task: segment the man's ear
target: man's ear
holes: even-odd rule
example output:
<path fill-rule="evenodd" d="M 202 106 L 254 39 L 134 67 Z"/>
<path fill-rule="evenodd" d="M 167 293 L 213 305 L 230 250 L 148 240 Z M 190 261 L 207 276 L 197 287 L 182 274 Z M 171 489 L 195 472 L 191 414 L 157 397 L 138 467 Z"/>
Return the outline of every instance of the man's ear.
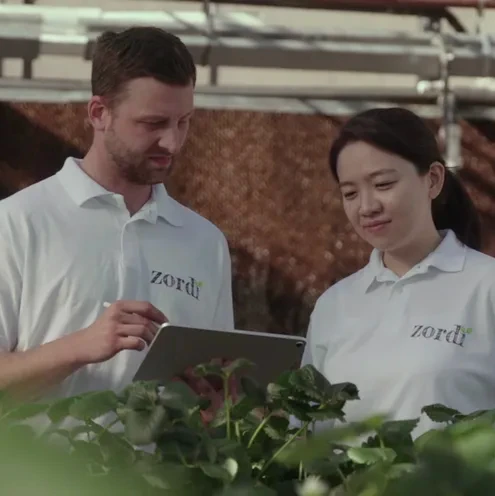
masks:
<path fill-rule="evenodd" d="M 95 130 L 102 131 L 106 128 L 108 124 L 108 120 L 110 112 L 104 101 L 102 97 L 98 96 L 93 96 L 88 103 L 87 109 L 88 111 L 88 119 L 92 126 Z"/>

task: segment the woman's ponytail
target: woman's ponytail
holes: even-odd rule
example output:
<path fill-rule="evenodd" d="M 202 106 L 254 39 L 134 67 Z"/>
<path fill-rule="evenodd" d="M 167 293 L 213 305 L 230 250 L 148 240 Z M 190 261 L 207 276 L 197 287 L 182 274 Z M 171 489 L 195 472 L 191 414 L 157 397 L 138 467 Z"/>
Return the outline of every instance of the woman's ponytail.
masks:
<path fill-rule="evenodd" d="M 459 240 L 469 247 L 477 250 L 481 250 L 481 229 L 479 217 L 475 207 L 469 195 L 461 182 L 453 172 L 445 167 L 445 177 L 443 189 L 439 196 L 433 201 L 432 212 L 434 222 L 437 229 L 449 229 L 453 230 Z"/>

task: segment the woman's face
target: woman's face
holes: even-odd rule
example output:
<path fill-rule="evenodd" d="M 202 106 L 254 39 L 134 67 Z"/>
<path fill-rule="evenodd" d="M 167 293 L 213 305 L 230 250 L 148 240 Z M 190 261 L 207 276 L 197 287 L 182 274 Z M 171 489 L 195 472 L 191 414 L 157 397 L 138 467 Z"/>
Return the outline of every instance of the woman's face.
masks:
<path fill-rule="evenodd" d="M 358 235 L 375 248 L 385 252 L 403 248 L 421 238 L 425 233 L 429 234 L 434 226 L 431 211 L 431 201 L 440 193 L 444 176 L 444 167 L 438 163 L 433 164 L 427 174 L 419 175 L 413 164 L 396 155 L 383 151 L 364 142 L 356 142 L 348 145 L 341 151 L 337 165 L 337 173 L 345 211 L 348 218 Z"/>

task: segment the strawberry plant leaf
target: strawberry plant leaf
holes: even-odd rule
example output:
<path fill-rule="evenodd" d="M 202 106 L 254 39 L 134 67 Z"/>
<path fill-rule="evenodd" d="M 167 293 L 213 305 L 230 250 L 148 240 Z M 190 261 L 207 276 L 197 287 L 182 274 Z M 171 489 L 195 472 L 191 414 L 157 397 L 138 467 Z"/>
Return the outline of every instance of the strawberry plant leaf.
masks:
<path fill-rule="evenodd" d="M 346 452 L 334 453 L 336 452 L 330 452 L 328 458 L 322 458 L 314 460 L 312 462 L 305 464 L 305 469 L 310 473 L 317 474 L 323 477 L 329 477 L 338 474 L 339 469 L 350 460 Z"/>
<path fill-rule="evenodd" d="M 371 465 L 382 461 L 389 462 L 393 462 L 396 457 L 396 453 L 393 449 L 389 448 L 382 448 L 352 447 L 347 451 L 347 455 L 354 463 L 362 465 Z"/>
<path fill-rule="evenodd" d="M 130 390 L 126 404 L 130 408 L 134 410 L 138 410 L 150 408 L 154 406 L 158 401 L 159 395 L 158 390 L 147 386 L 143 384 L 139 384 L 134 388 Z"/>
<path fill-rule="evenodd" d="M 336 419 L 343 421 L 345 420 L 345 414 L 341 409 L 331 405 L 322 408 L 316 409 L 318 410 L 308 412 L 307 414 L 312 420 L 321 421 Z"/>
<path fill-rule="evenodd" d="M 347 382 L 340 383 L 331 385 L 327 392 L 325 396 L 326 398 L 325 402 L 331 401 L 332 402 L 343 402 L 355 400 L 359 400 L 359 392 L 357 387 L 354 383 Z"/>
<path fill-rule="evenodd" d="M 132 410 L 127 413 L 124 422 L 126 436 L 133 445 L 146 445 L 156 441 L 162 432 L 167 421 L 167 413 L 165 408 L 161 405 L 155 405 L 152 409 L 137 411 Z"/>
<path fill-rule="evenodd" d="M 324 458 L 328 457 L 332 450 L 332 444 L 349 440 L 353 440 L 366 433 L 377 429 L 383 422 L 383 417 L 377 416 L 362 422 L 346 424 L 346 425 L 328 429 L 313 435 L 307 439 L 293 442 L 288 448 L 280 453 L 278 457 L 279 462 L 291 466 L 296 466 L 300 463 L 306 464 L 320 458 Z"/>
<path fill-rule="evenodd" d="M 99 436 L 98 440 L 101 448 L 101 452 L 106 464 L 112 467 L 131 467 L 136 460 L 136 453 L 134 447 L 127 442 L 126 440 L 119 436 L 106 431 L 105 431 Z"/>
<path fill-rule="evenodd" d="M 248 483 L 246 484 L 240 484 L 230 485 L 225 487 L 219 492 L 214 494 L 216 496 L 277 496 L 277 494 L 287 494 L 285 493 L 277 493 L 276 491 L 261 484 Z"/>
<path fill-rule="evenodd" d="M 79 420 L 96 419 L 115 410 L 118 404 L 118 400 L 116 394 L 111 391 L 98 391 L 96 392 L 87 394 L 82 396 L 74 401 L 69 407 L 69 414 Z"/>
<path fill-rule="evenodd" d="M 221 480 L 226 483 L 230 483 L 233 479 L 231 473 L 224 467 L 219 465 L 208 463 L 200 463 L 198 466 L 208 477 Z"/>
<path fill-rule="evenodd" d="M 300 369 L 293 371 L 289 379 L 290 386 L 294 388 L 299 392 L 304 394 L 315 401 L 322 402 L 330 393 L 331 389 L 331 385 L 327 379 L 312 365 L 306 365 Z"/>
<path fill-rule="evenodd" d="M 384 422 L 382 426 L 378 429 L 379 434 L 385 439 L 403 440 L 401 441 L 409 440 L 411 434 L 417 426 L 420 419 L 416 417 L 416 419 L 389 421 Z"/>
<path fill-rule="evenodd" d="M 214 376 L 224 378 L 224 372 L 221 366 L 217 364 L 211 363 L 206 364 L 200 364 L 195 367 L 193 371 L 194 375 L 201 377 Z"/>
<path fill-rule="evenodd" d="M 72 397 L 64 398 L 57 401 L 52 404 L 50 404 L 48 409 L 47 414 L 51 421 L 56 424 L 61 422 L 70 416 L 70 409 L 74 402 L 81 398 L 81 396 L 74 396 Z"/>
<path fill-rule="evenodd" d="M 16 407 L 8 411 L 4 416 L 2 420 L 15 421 L 22 421 L 36 416 L 42 413 L 46 412 L 49 407 L 47 404 L 35 403 L 26 403 Z"/>
<path fill-rule="evenodd" d="M 260 386 L 254 379 L 248 376 L 243 376 L 240 380 L 241 387 L 246 396 L 257 406 L 264 406 L 267 396 L 265 389 Z"/>
<path fill-rule="evenodd" d="M 169 382 L 158 395 L 159 401 L 163 406 L 181 411 L 189 411 L 196 407 L 200 404 L 200 398 L 188 385 L 183 382 L 177 381 Z"/>
<path fill-rule="evenodd" d="M 445 406 L 440 404 L 432 404 L 422 408 L 421 412 L 426 414 L 432 422 L 445 423 L 453 423 L 456 419 L 463 418 L 463 415 L 459 411 Z"/>
<path fill-rule="evenodd" d="M 287 430 L 289 426 L 289 419 L 282 417 L 276 416 L 272 416 L 264 427 L 264 431 L 271 439 L 276 440 L 285 440 L 287 436 Z"/>
<path fill-rule="evenodd" d="M 234 360 L 224 367 L 223 368 L 223 374 L 228 377 L 237 372 L 244 369 L 256 367 L 253 362 L 243 358 L 239 358 Z"/>
<path fill-rule="evenodd" d="M 70 443 L 74 449 L 75 455 L 83 458 L 88 461 L 94 462 L 103 466 L 104 462 L 103 457 L 100 448 L 97 444 L 93 442 L 89 442 L 81 440 L 74 440 Z"/>

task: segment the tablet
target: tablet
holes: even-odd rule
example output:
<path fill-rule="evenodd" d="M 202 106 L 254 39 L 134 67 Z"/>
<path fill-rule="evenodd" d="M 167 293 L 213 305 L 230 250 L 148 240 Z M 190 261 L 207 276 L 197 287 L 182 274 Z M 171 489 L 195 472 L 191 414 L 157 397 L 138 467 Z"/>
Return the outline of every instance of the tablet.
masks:
<path fill-rule="evenodd" d="M 292 336 L 239 330 L 228 331 L 176 326 L 167 323 L 162 325 L 154 338 L 144 359 L 134 377 L 133 381 L 159 380 L 161 382 L 167 382 L 176 377 L 188 368 L 220 358 L 231 360 L 243 357 L 256 365 L 244 371 L 264 386 L 278 378 L 280 374 L 287 370 L 299 368 L 306 343 L 304 338 Z"/>

